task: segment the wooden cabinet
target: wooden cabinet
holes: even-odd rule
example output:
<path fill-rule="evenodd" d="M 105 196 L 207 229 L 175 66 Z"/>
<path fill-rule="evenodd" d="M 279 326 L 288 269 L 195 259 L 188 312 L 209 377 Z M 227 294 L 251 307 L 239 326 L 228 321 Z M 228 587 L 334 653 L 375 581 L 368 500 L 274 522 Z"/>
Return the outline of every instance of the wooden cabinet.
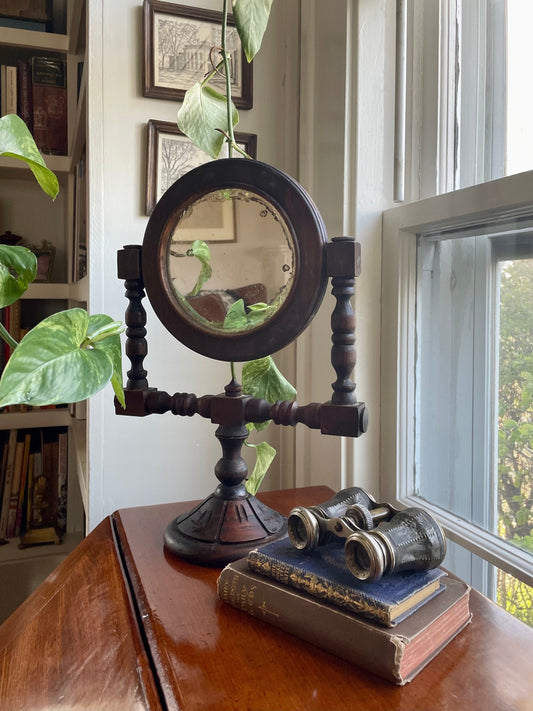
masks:
<path fill-rule="evenodd" d="M 0 708 L 38 711 L 59 707 L 108 711 L 119 709 L 253 711 L 321 711 L 329 708 L 338 711 L 399 711 L 457 709 L 481 709 L 488 711 L 530 709 L 533 690 L 532 630 L 473 590 L 471 596 L 472 622 L 429 663 L 412 682 L 400 688 L 275 627 L 219 601 L 215 587 L 219 569 L 191 565 L 168 554 L 163 547 L 163 531 L 168 521 L 192 507 L 191 502 L 123 509 L 101 522 L 56 571 L 0 628 Z M 259 494 L 261 501 L 285 514 L 295 505 L 309 505 L 328 499 L 333 492 L 324 486 Z"/>
<path fill-rule="evenodd" d="M 32 284 L 20 302 L 21 325 L 30 327 L 50 313 L 74 306 L 85 307 L 88 299 L 88 276 L 85 268 L 80 270 L 80 259 L 86 266 L 86 190 L 85 173 L 87 100 L 86 95 L 86 0 L 70 0 L 51 4 L 56 12 L 52 22 L 39 28 L 39 23 L 18 21 L 6 23 L 0 18 L 0 64 L 15 66 L 19 60 L 30 61 L 32 57 L 51 57 L 65 60 L 67 75 L 67 155 L 43 155 L 48 167 L 56 173 L 60 186 L 59 196 L 53 201 L 41 191 L 25 162 L 0 157 L 0 235 L 8 231 L 23 237 L 23 244 L 39 247 L 45 241 L 52 245 L 55 253 L 47 281 Z M 0 597 L 4 601 L 0 609 L 0 619 L 24 599 L 31 589 L 58 564 L 83 536 L 85 525 L 83 500 L 86 493 L 86 422 L 83 404 L 64 408 L 23 411 L 16 407 L 0 414 L 0 430 L 66 427 L 69 433 L 67 531 L 63 544 L 18 550 L 18 539 L 12 537 L 7 544 L 0 546 Z"/>

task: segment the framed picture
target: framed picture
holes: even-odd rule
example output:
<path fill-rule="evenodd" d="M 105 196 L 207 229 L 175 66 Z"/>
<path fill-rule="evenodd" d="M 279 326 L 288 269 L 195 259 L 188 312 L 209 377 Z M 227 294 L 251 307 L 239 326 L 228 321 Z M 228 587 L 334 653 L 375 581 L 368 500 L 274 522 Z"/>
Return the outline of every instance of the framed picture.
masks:
<path fill-rule="evenodd" d="M 147 157 L 146 204 L 145 210 L 147 215 L 151 214 L 156 203 L 170 186 L 184 174 L 194 168 L 211 160 L 209 156 L 194 145 L 189 138 L 180 131 L 175 123 L 153 120 L 148 121 Z M 257 136 L 253 134 L 236 132 L 234 137 L 238 145 L 252 158 L 256 158 L 257 144 Z"/>
<path fill-rule="evenodd" d="M 28 245 L 28 248 L 37 256 L 37 273 L 34 281 L 42 283 L 51 281 L 52 272 L 56 249 L 54 245 L 44 239 L 40 246 Z"/>
<path fill-rule="evenodd" d="M 180 219 L 179 224 L 172 234 L 173 242 L 192 242 L 199 240 L 207 242 L 235 242 L 235 225 L 234 206 L 232 200 L 210 201 L 203 202 L 200 210 L 193 211 Z"/>
<path fill-rule="evenodd" d="M 221 44 L 222 13 L 155 0 L 143 0 L 143 96 L 182 101 L 186 90 L 212 72 L 220 57 L 218 49 Z M 232 15 L 228 15 L 227 40 L 227 49 L 230 54 L 231 84 L 232 99 L 237 108 L 252 109 L 252 66 L 246 60 Z M 210 85 L 225 95 L 225 76 L 220 72 L 210 81 Z"/>

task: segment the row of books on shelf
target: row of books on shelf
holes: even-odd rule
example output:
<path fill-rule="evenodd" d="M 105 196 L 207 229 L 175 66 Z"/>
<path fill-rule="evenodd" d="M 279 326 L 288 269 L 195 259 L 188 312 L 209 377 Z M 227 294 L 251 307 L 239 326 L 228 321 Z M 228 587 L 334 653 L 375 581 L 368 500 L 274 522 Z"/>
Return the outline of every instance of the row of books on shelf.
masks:
<path fill-rule="evenodd" d="M 18 60 L 15 65 L 0 65 L 0 107 L 2 115 L 17 114 L 23 119 L 33 135 L 36 143 L 41 152 L 47 154 L 66 155 L 68 151 L 67 130 L 67 76 L 66 61 L 62 58 L 43 56 L 35 56 L 28 60 Z"/>
<path fill-rule="evenodd" d="M 387 576 L 371 583 L 358 581 L 347 568 L 342 543 L 333 542 L 306 554 L 294 549 L 287 537 L 251 551 L 247 557 L 231 563 L 225 567 L 218 578 L 217 587 L 219 599 L 235 608 L 298 637 L 398 685 L 410 682 L 471 620 L 469 605 L 470 586 L 460 581 L 450 578 L 442 568 L 419 572 L 408 571 Z"/>
<path fill-rule="evenodd" d="M 35 31 L 61 31 L 54 27 L 54 13 L 53 15 L 54 4 L 53 0 L 0 0 L 0 26 Z"/>
<path fill-rule="evenodd" d="M 4 542 L 8 539 L 20 537 L 20 547 L 36 544 L 61 541 L 61 534 L 66 530 L 67 502 L 68 433 L 67 428 L 51 428 L 12 429 L 4 433 L 1 451 L 0 470 L 0 539 Z"/>

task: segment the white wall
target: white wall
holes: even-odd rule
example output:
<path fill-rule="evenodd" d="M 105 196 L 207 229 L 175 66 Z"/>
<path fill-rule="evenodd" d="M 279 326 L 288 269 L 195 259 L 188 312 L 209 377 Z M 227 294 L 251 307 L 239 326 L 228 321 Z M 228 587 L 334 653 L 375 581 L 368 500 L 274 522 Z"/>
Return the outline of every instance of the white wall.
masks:
<path fill-rule="evenodd" d="M 142 3 L 138 0 L 89 3 L 89 117 L 90 247 L 91 288 L 89 309 L 93 313 L 104 312 L 122 320 L 126 303 L 123 285 L 116 277 L 116 251 L 126 244 L 141 244 L 148 218 L 143 215 L 145 180 L 146 124 L 149 119 L 175 121 L 179 103 L 142 97 L 141 83 L 142 28 Z M 215 426 L 200 417 L 179 418 L 169 414 L 142 418 L 120 417 L 114 414 L 112 393 L 109 387 L 90 402 L 90 482 L 89 527 L 96 525 L 103 516 L 120 507 L 198 498 L 208 495 L 217 483 L 212 469 L 220 456 L 220 447 L 214 436 Z M 298 24 L 297 1 L 285 0 L 275 3 L 267 35 L 254 65 L 254 109 L 240 112 L 239 130 L 258 134 L 258 158 L 295 174 L 297 169 L 298 93 Z M 182 346 L 159 324 L 146 300 L 149 355 L 145 361 L 150 385 L 169 392 L 186 391 L 201 394 L 221 392 L 230 378 L 229 366 L 198 356 Z M 189 4 L 220 11 L 222 2 L 205 0 Z"/>
<path fill-rule="evenodd" d="M 279 449 L 278 464 L 262 488 L 325 483 L 335 488 L 356 483 L 379 495 L 380 333 L 381 210 L 390 204 L 392 161 L 394 18 L 394 0 L 276 0 L 263 46 L 254 63 L 254 109 L 240 112 L 239 130 L 258 133 L 258 158 L 289 172 L 307 188 L 323 214 L 330 236 L 355 234 L 363 247 L 363 274 L 356 282 L 357 362 L 355 376 L 358 397 L 370 406 L 370 432 L 354 441 L 325 436 L 305 428 L 269 428 L 268 439 Z M 179 103 L 141 97 L 141 0 L 88 3 L 90 17 L 89 136 L 90 148 L 91 312 L 104 311 L 122 319 L 126 303 L 122 285 L 116 277 L 116 251 L 125 244 L 141 243 L 148 218 L 142 215 L 145 185 L 146 122 L 150 119 L 175 121 Z M 212 424 L 199 417 L 152 416 L 140 419 L 115 416 L 109 389 L 90 403 L 90 527 L 118 507 L 200 498 L 209 494 L 216 484 L 212 468 L 220 455 Z M 166 391 L 220 392 L 228 379 L 228 366 L 195 355 L 180 345 L 156 322 L 147 302 L 149 355 L 146 361 L 150 384 Z M 278 358 L 284 372 L 297 385 L 299 403 L 329 399 L 335 375 L 329 363 L 332 297 L 328 297 L 311 327 Z M 221 0 L 200 0 L 189 4 L 220 10 Z M 366 77 L 383 75 L 383 82 L 367 81 Z"/>
<path fill-rule="evenodd" d="M 356 281 L 355 309 L 357 362 L 354 373 L 357 398 L 367 404 L 370 421 L 368 433 L 354 440 L 323 437 L 317 432 L 301 430 L 297 433 L 296 480 L 299 485 L 324 483 L 336 488 L 353 485 L 365 487 L 379 498 L 380 476 L 380 360 L 381 238 L 382 210 L 391 205 L 393 163 L 395 2 L 391 0 L 306 0 L 302 4 L 301 162 L 300 179 L 312 194 L 324 217 L 331 235 L 353 235 L 362 245 L 362 274 Z M 297 344 L 298 391 L 313 399 L 328 397 L 328 386 L 334 380 L 327 367 L 330 345 L 328 338 L 331 297 Z"/>

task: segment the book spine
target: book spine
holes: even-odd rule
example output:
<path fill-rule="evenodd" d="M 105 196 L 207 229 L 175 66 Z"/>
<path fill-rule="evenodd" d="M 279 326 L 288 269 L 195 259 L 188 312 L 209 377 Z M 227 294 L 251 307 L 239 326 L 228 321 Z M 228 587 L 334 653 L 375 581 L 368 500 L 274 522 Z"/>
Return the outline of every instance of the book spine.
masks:
<path fill-rule="evenodd" d="M 220 574 L 217 584 L 217 590 L 220 600 L 234 607 L 317 646 L 332 654 L 397 684 L 405 683 L 400 674 L 400 667 L 404 646 L 401 638 L 388 634 L 383 629 L 312 598 L 287 589 L 259 576 L 227 567 Z"/>
<path fill-rule="evenodd" d="M 21 479 L 24 445 L 22 441 L 18 441 L 16 445 L 13 477 L 9 507 L 8 512 L 8 519 L 6 531 L 6 538 L 13 538 L 15 535 L 15 531 L 19 496 Z"/>
<path fill-rule="evenodd" d="M 17 440 L 17 429 L 11 429 L 8 442 L 8 450 L 6 466 L 6 471 L 0 519 L 0 538 L 5 538 L 8 524 L 9 509 L 14 472 L 15 455 Z"/>
<path fill-rule="evenodd" d="M 34 453 L 33 468 L 31 486 L 28 498 L 28 513 L 26 530 L 30 530 L 40 523 L 40 513 L 39 488 L 42 484 L 42 449 L 38 448 Z"/>
<path fill-rule="evenodd" d="M 7 66 L 6 71 L 6 114 L 17 114 L 17 71 L 15 66 Z"/>
<path fill-rule="evenodd" d="M 33 57 L 32 62 L 33 131 L 35 141 L 40 150 L 45 153 L 67 155 L 67 103 L 66 80 L 66 64 L 63 60 L 44 57 Z"/>
<path fill-rule="evenodd" d="M 7 65 L 0 65 L 0 112 L 2 116 L 6 115 L 7 111 L 7 92 L 6 88 L 7 84 Z"/>
<path fill-rule="evenodd" d="M 16 521 L 14 535 L 19 536 L 21 530 L 24 504 L 27 494 L 27 487 L 28 471 L 30 452 L 31 438 L 31 434 L 27 433 L 24 439 L 24 446 L 22 464 L 21 480 L 17 508 Z"/>
<path fill-rule="evenodd" d="M 24 121 L 31 133 L 33 130 L 33 108 L 31 78 L 31 70 L 28 62 L 21 60 L 17 62 L 17 94 L 18 114 Z"/>
<path fill-rule="evenodd" d="M 357 595 L 341 586 L 335 585 L 319 576 L 308 572 L 281 560 L 272 558 L 259 550 L 252 550 L 248 556 L 248 565 L 254 572 L 290 586 L 350 611 L 368 618 L 388 627 L 392 626 L 390 611 L 376 600 L 370 600 L 362 594 Z"/>
<path fill-rule="evenodd" d="M 68 474 L 68 435 L 66 432 L 58 434 L 58 472 L 57 493 L 58 497 L 57 520 L 56 524 L 58 529 L 62 531 L 66 531 L 67 517 Z"/>

